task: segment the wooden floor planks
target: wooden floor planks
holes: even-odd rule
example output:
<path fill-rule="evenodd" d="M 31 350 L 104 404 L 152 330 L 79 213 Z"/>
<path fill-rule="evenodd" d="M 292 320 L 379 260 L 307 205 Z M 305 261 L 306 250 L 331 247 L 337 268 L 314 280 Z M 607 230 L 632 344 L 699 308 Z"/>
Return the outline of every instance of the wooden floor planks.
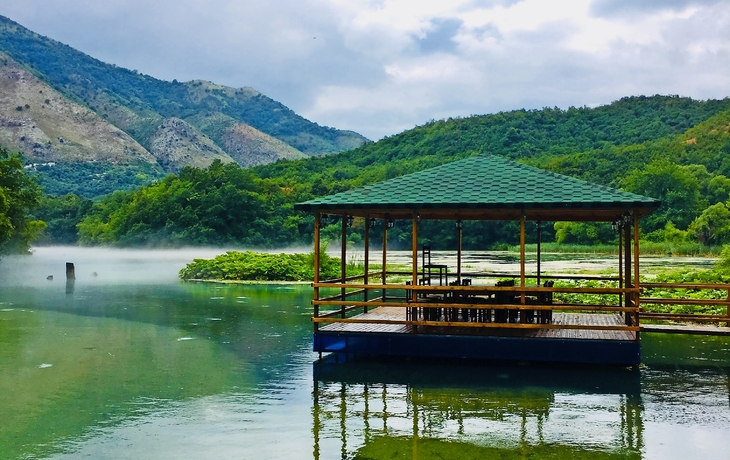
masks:
<path fill-rule="evenodd" d="M 408 334 L 467 335 L 517 337 L 530 337 L 568 339 L 627 340 L 636 340 L 636 333 L 631 331 L 606 330 L 564 329 L 527 329 L 495 328 L 428 326 L 418 326 L 399 324 L 362 323 L 332 323 L 325 325 L 321 325 L 319 330 L 323 332 L 348 332 Z M 554 312 L 553 317 L 553 325 L 621 326 L 625 323 L 620 315 L 613 313 L 564 313 Z M 405 312 L 403 308 L 393 307 L 380 307 L 352 318 L 391 321 L 405 319 Z"/>

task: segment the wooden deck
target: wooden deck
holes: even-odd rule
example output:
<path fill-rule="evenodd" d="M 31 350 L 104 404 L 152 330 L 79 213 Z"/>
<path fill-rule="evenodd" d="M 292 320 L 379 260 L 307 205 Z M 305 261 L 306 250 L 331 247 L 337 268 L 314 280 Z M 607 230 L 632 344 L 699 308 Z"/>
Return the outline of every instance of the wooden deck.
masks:
<path fill-rule="evenodd" d="M 318 328 L 322 332 L 371 333 L 402 334 L 429 334 L 433 335 L 511 337 L 569 339 L 583 339 L 627 341 L 636 340 L 636 332 L 619 330 L 588 330 L 575 328 L 567 329 L 554 328 L 546 329 L 531 329 L 488 327 L 429 326 L 402 324 L 364 323 L 331 323 Z M 581 325 L 590 326 L 624 326 L 624 319 L 617 313 L 566 313 L 554 312 L 552 326 L 568 325 L 573 326 Z M 354 319 L 384 321 L 405 320 L 405 312 L 403 308 L 395 307 L 379 307 L 367 313 L 360 314 L 352 317 Z"/>
<path fill-rule="evenodd" d="M 665 333 L 674 334 L 705 335 L 716 336 L 730 336 L 730 327 L 726 327 L 711 325 L 687 324 L 641 324 L 641 332 Z"/>

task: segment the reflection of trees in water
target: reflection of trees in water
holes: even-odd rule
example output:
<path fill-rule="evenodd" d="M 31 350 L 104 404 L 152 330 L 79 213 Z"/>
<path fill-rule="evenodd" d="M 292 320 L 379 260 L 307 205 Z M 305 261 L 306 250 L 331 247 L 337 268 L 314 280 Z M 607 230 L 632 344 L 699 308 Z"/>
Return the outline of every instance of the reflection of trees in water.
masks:
<path fill-rule="evenodd" d="M 445 451 L 454 457 L 476 455 L 501 455 L 508 459 L 513 455 L 549 453 L 576 458 L 639 458 L 643 443 L 642 405 L 640 393 L 610 394 L 569 394 L 572 400 L 586 398 L 584 409 L 600 412 L 587 426 L 560 418 L 565 414 L 558 413 L 552 421 L 550 412 L 555 409 L 558 392 L 545 388 L 478 388 L 426 387 L 407 384 L 327 382 L 315 379 L 313 414 L 314 459 L 330 457 L 335 444 L 339 444 L 340 458 L 389 458 L 396 454 L 408 458 L 430 455 Z"/>

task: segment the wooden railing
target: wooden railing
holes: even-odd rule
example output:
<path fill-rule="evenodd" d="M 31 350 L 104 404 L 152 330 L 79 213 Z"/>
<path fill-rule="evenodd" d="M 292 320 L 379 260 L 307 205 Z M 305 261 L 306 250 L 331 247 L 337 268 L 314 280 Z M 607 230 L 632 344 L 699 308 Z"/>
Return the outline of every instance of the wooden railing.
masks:
<path fill-rule="evenodd" d="M 344 283 L 339 279 L 312 284 L 315 288 L 337 290 L 341 293 L 313 300 L 317 313 L 312 320 L 315 324 L 339 322 L 343 323 L 388 324 L 493 328 L 618 330 L 639 331 L 638 317 L 639 307 L 637 302 L 639 289 L 633 288 L 604 287 L 600 288 L 546 287 L 493 286 L 489 285 L 453 286 L 406 285 L 398 283 L 381 284 L 382 272 L 373 272 L 369 276 L 378 280 L 377 284 L 364 284 L 364 275 L 349 276 Z M 548 322 L 509 322 L 408 319 L 406 311 L 413 308 L 434 309 L 508 310 L 520 315 L 524 312 L 566 312 L 619 313 L 628 318 L 625 325 L 554 324 Z M 627 306 L 619 302 L 615 305 L 551 303 L 544 300 L 557 293 L 576 293 L 590 295 L 615 295 L 617 299 L 622 298 L 632 299 Z M 404 309 L 403 319 L 351 317 L 360 310 L 375 307 L 395 307 Z M 366 300 L 352 298 L 376 290 L 381 294 Z M 388 271 L 386 276 L 410 276 L 412 272 Z M 494 301 L 499 294 L 511 296 L 511 302 Z M 438 296 L 438 300 L 414 301 L 414 294 L 417 299 L 424 299 L 428 296 Z M 561 276 L 560 279 L 586 279 L 586 276 Z M 462 277 L 486 277 L 482 274 L 462 273 Z M 489 301 L 475 303 L 469 299 L 490 297 Z M 591 277 L 590 279 L 617 281 L 614 277 Z M 508 278 L 515 276 L 500 274 L 489 277 Z M 555 279 L 555 276 L 542 276 L 541 279 Z"/>
<path fill-rule="evenodd" d="M 680 283 L 642 283 L 642 294 L 657 289 L 666 289 L 677 290 L 681 289 L 698 291 L 707 290 L 725 291 L 724 299 L 674 298 L 648 297 L 640 297 L 640 305 L 672 305 L 694 307 L 706 307 L 725 306 L 725 311 L 721 313 L 685 312 L 680 313 L 658 312 L 640 311 L 640 318 L 646 320 L 658 320 L 725 323 L 730 327 L 730 284 L 702 284 Z"/>

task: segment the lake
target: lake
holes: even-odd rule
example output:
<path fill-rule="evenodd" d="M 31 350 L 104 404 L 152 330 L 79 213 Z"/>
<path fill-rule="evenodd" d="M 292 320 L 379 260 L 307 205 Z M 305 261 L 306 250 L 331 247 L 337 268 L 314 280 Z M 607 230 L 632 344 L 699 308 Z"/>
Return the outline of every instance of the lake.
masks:
<path fill-rule="evenodd" d="M 226 285 L 178 282 L 176 272 L 194 257 L 211 257 L 221 250 L 203 249 L 173 251 L 72 248 L 38 248 L 33 256 L 5 257 L 0 262 L 0 459 L 38 458 L 61 459 L 261 459 L 426 458 L 730 459 L 730 338 L 643 335 L 643 364 L 638 370 L 624 369 L 412 360 L 375 360 L 356 362 L 319 361 L 311 350 L 311 288 L 306 285 Z M 77 280 L 66 282 L 64 262 L 75 262 Z M 503 269 L 514 270 L 514 263 L 497 256 Z M 611 263 L 594 257 L 591 264 Z"/>

